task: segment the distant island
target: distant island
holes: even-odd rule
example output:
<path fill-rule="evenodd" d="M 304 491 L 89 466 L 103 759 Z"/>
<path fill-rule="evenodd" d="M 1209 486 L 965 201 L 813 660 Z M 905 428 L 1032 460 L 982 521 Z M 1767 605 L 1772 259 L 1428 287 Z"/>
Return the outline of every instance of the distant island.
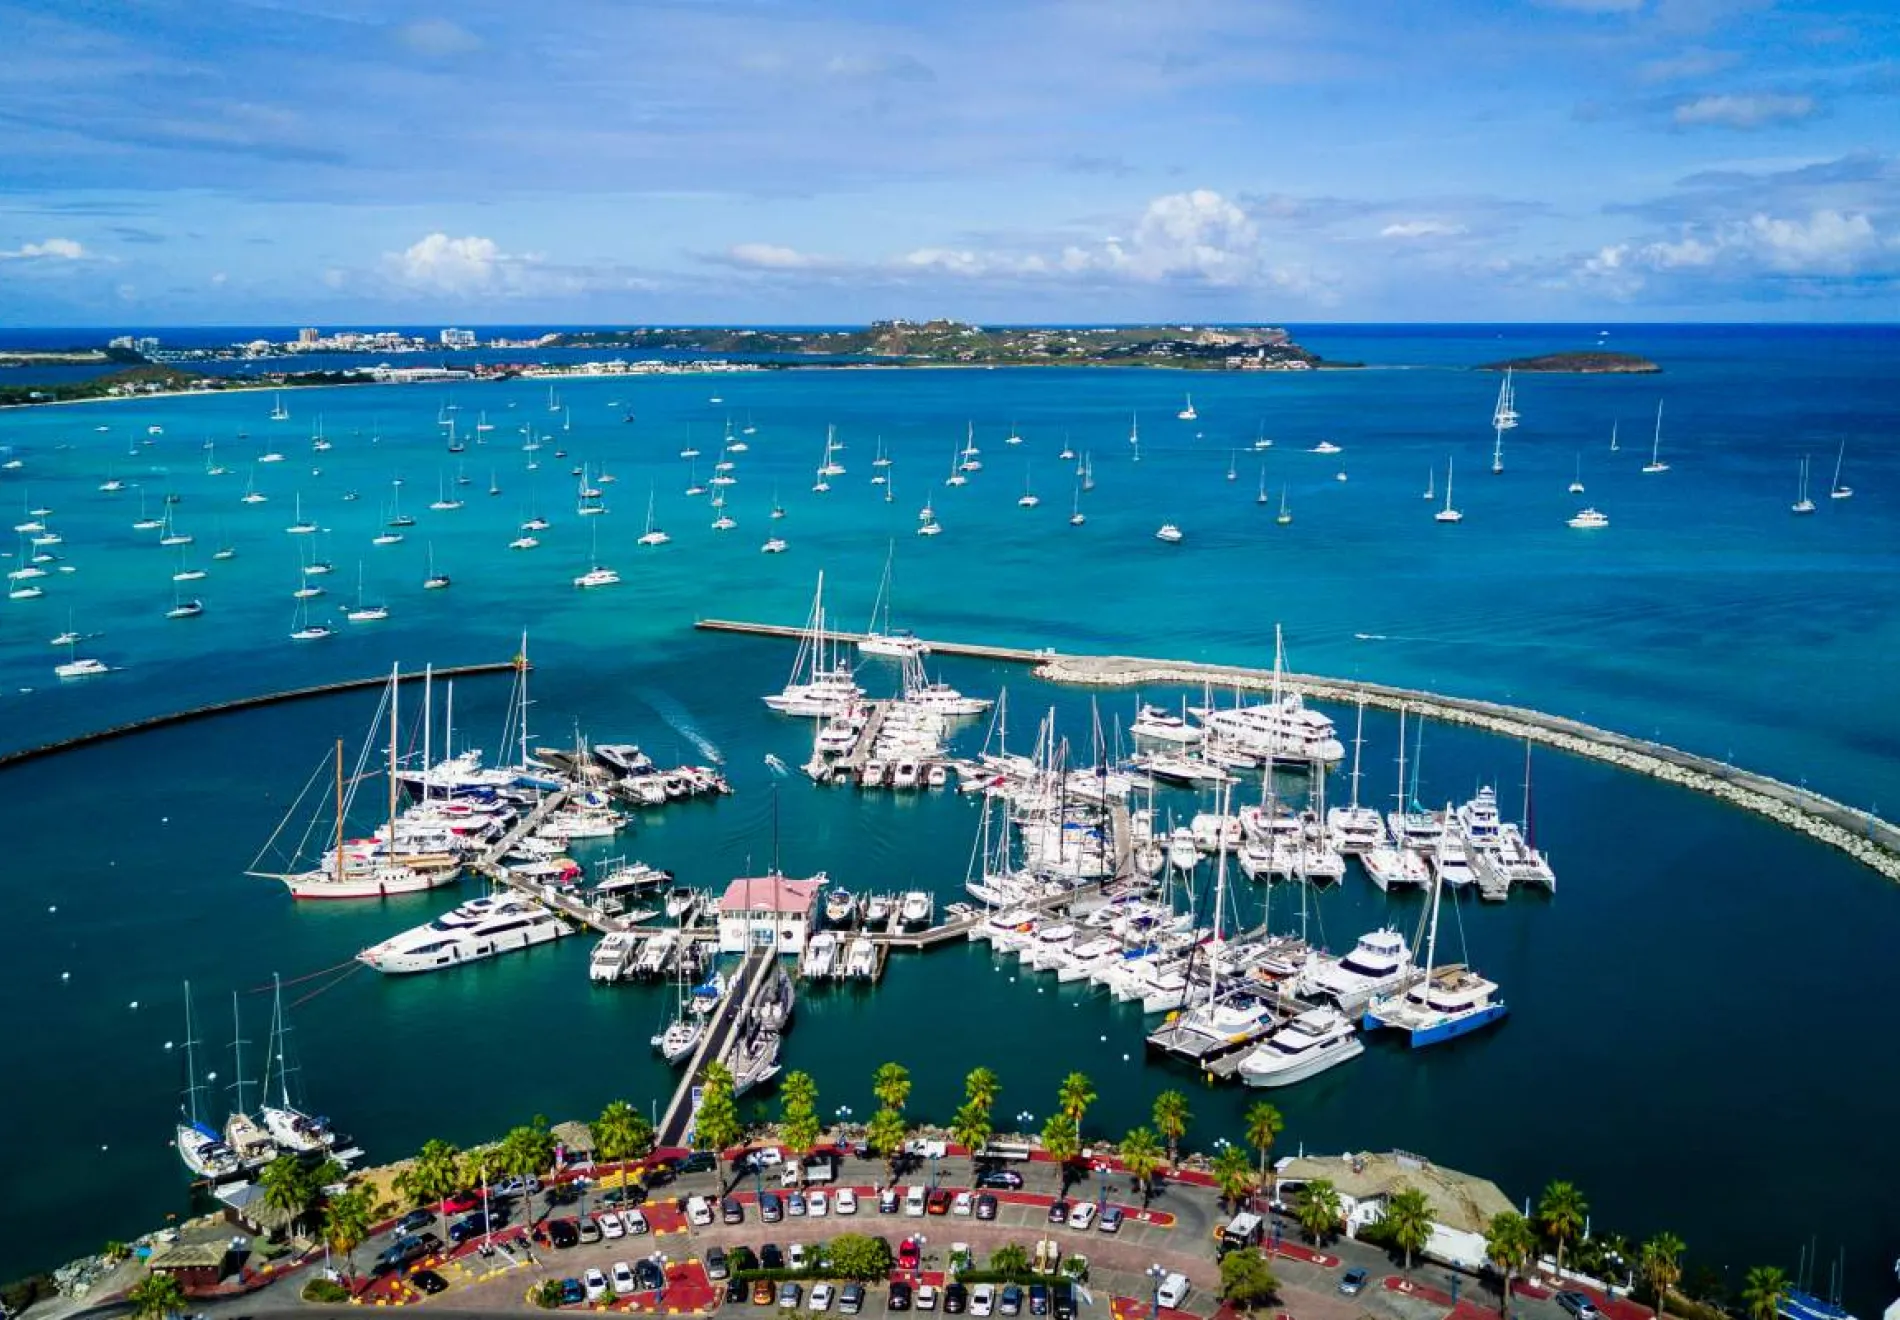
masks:
<path fill-rule="evenodd" d="M 1553 353 L 1484 364 L 1474 369 L 1481 371 L 1502 371 L 1507 369 L 1527 373 L 1622 374 L 1641 374 L 1658 373 L 1663 369 L 1655 362 L 1636 355 L 1617 352 L 1591 350 Z"/>
<path fill-rule="evenodd" d="M 1160 325 L 1089 328 L 1053 327 L 986 327 L 945 319 L 925 321 L 887 320 L 860 329 L 816 330 L 694 327 L 648 327 L 566 333 L 547 337 L 542 344 L 568 348 L 632 350 L 683 350 L 718 353 L 792 355 L 829 359 L 852 358 L 893 366 L 973 365 L 1140 366 L 1228 370 L 1302 370 L 1359 365 L 1327 362 L 1292 341 L 1285 329 L 1269 327 L 1208 327 Z"/>

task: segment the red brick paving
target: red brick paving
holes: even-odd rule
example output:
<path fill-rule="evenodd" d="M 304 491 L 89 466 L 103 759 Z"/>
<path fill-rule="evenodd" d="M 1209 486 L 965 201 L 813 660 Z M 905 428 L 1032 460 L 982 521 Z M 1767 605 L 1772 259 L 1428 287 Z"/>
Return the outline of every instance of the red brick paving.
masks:
<path fill-rule="evenodd" d="M 1381 1287 L 1388 1291 L 1427 1301 L 1449 1308 L 1453 1306 L 1453 1299 L 1449 1294 L 1436 1288 L 1397 1276 L 1388 1276 L 1381 1280 Z M 1461 1309 L 1466 1303 L 1460 1302 Z"/>

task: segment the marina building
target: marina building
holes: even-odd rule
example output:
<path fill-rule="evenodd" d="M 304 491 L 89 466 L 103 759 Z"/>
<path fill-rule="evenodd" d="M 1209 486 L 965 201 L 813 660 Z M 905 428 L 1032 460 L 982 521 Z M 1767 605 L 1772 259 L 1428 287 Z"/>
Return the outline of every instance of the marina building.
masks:
<path fill-rule="evenodd" d="M 1396 1150 L 1391 1153 L 1288 1157 L 1278 1162 L 1275 1204 L 1290 1209 L 1306 1184 L 1323 1178 L 1337 1188 L 1348 1237 L 1382 1218 L 1391 1196 L 1409 1187 L 1424 1193 L 1433 1208 L 1433 1233 L 1422 1254 L 1463 1269 L 1480 1270 L 1486 1267 L 1485 1228 L 1495 1214 L 1517 1209 L 1494 1182 L 1437 1165 L 1421 1156 Z"/>
<path fill-rule="evenodd" d="M 717 903 L 718 948 L 721 952 L 741 953 L 757 947 L 776 948 L 779 953 L 801 954 L 811 931 L 818 900 L 825 883 L 823 877 L 799 880 L 775 875 L 733 880 Z"/>

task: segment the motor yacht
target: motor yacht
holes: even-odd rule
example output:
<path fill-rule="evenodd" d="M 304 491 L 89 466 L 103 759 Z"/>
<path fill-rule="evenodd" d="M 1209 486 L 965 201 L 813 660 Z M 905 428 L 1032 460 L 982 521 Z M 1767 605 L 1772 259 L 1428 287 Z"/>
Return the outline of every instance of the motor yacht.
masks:
<path fill-rule="evenodd" d="M 1334 1009 L 1321 1008 L 1301 1014 L 1274 1032 L 1242 1060 L 1237 1071 L 1242 1081 L 1249 1086 L 1280 1087 L 1303 1081 L 1365 1052 L 1351 1022 Z"/>
<path fill-rule="evenodd" d="M 1347 1012 L 1357 1012 L 1373 997 L 1394 991 L 1414 973 L 1412 950 L 1397 929 L 1387 926 L 1362 935 L 1352 951 L 1342 957 L 1324 959 L 1311 966 L 1304 979 L 1304 988 L 1309 992 L 1332 1000 Z"/>
<path fill-rule="evenodd" d="M 471 900 L 424 924 L 358 953 L 358 960 L 385 974 L 407 974 L 455 966 L 557 939 L 569 932 L 553 912 L 533 902 L 507 894 Z"/>

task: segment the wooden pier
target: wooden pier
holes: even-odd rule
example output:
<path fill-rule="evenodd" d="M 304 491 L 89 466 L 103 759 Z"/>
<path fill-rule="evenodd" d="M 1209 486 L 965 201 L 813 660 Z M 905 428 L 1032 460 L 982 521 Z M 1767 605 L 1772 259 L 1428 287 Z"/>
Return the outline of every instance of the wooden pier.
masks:
<path fill-rule="evenodd" d="M 1510 738 L 1531 741 L 1710 795 L 1803 833 L 1850 856 L 1895 881 L 1900 881 L 1900 825 L 1816 792 L 1669 745 L 1531 709 L 1472 698 L 1455 697 L 1361 680 L 1282 672 L 1279 681 L 1318 701 L 1353 702 L 1363 698 L 1369 706 L 1421 713 L 1441 722 L 1465 725 Z M 1272 670 L 1188 661 L 1119 656 L 1059 654 L 1052 648 L 1029 649 L 926 639 L 930 653 L 1032 665 L 1038 678 L 1055 683 L 1117 687 L 1165 685 L 1268 691 L 1275 681 Z M 796 639 L 804 635 L 803 628 L 705 618 L 694 626 L 706 631 Z M 833 633 L 835 641 L 856 642 L 861 634 Z"/>

